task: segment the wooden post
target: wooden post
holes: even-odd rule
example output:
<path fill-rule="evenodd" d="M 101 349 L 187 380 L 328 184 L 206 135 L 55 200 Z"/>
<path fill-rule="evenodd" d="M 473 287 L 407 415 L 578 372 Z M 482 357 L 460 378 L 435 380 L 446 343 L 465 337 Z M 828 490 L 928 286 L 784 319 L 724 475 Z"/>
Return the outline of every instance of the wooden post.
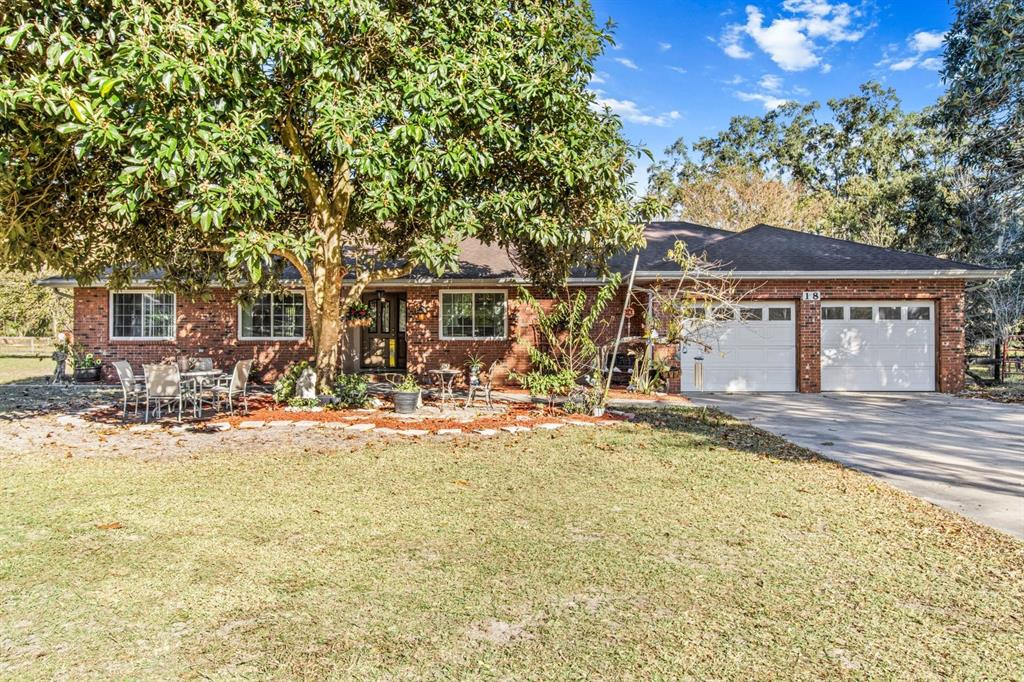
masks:
<path fill-rule="evenodd" d="M 626 317 L 626 308 L 630 305 L 631 295 L 634 283 L 636 271 L 638 266 L 639 254 L 635 255 L 629 279 L 623 307 L 620 316 L 620 320 L 616 337 L 613 346 L 608 374 L 604 391 L 602 397 L 601 406 L 605 405 L 610 388 L 617 352 L 620 342 Z"/>

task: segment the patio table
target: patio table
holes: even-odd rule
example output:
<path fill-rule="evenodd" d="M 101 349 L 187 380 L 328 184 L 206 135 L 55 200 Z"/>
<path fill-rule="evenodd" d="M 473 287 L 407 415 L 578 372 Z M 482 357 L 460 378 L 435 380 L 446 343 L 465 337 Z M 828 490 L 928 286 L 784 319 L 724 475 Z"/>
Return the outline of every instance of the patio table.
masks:
<path fill-rule="evenodd" d="M 461 371 L 453 369 L 436 369 L 427 371 L 438 386 L 440 390 L 441 401 L 442 407 L 449 401 L 454 405 L 454 391 L 453 393 L 455 379 L 462 374 Z"/>
<path fill-rule="evenodd" d="M 195 409 L 197 418 L 202 415 L 202 393 L 203 389 L 213 385 L 224 375 L 224 370 L 213 369 L 211 370 L 193 370 L 181 373 L 182 382 L 188 381 L 192 383 L 195 394 Z M 213 397 L 210 400 L 211 407 L 213 407 Z"/>

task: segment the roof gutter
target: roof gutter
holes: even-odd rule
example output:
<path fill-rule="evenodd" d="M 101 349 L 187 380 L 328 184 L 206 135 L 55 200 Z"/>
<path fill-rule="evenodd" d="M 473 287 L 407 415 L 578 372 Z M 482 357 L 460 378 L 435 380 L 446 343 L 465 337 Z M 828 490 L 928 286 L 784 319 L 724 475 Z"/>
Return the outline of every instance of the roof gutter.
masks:
<path fill-rule="evenodd" d="M 987 280 L 1009 276 L 1013 269 L 949 269 L 945 270 L 878 270 L 818 271 L 697 271 L 694 276 L 701 279 L 772 280 L 814 279 L 827 280 L 868 279 L 882 280 L 889 279 L 917 279 L 921 280 L 944 279 Z M 520 276 L 491 278 L 435 278 L 427 277 L 394 279 L 374 283 L 374 288 L 484 285 L 504 285 L 509 286 L 528 285 L 529 281 Z M 677 278 L 680 273 L 668 271 L 638 271 L 635 278 L 639 281 L 663 280 Z M 65 278 L 50 278 L 35 282 L 40 286 L 54 288 L 80 287 L 76 280 Z M 605 284 L 608 279 L 600 277 L 571 277 L 566 280 L 568 286 L 591 286 Z M 140 279 L 132 281 L 132 286 L 156 286 L 160 280 L 152 279 Z M 100 287 L 106 286 L 106 280 L 98 280 L 89 286 Z"/>
<path fill-rule="evenodd" d="M 834 280 L 857 279 L 963 279 L 980 280 L 1004 277 L 1012 273 L 1012 269 L 944 269 L 942 270 L 857 270 L 840 271 L 836 270 L 819 271 L 699 271 L 694 275 L 698 278 L 721 279 L 766 279 L 770 280 L 815 279 Z M 648 271 L 637 273 L 638 279 L 665 279 L 677 277 L 679 273 L 669 272 Z"/>

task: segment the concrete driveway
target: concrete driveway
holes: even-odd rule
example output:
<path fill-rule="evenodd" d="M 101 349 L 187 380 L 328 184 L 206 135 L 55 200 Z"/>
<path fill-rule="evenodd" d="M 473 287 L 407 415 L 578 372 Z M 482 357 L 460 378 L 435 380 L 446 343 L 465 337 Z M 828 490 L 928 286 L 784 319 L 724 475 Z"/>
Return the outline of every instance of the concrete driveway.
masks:
<path fill-rule="evenodd" d="M 829 458 L 862 471 L 945 508 L 1024 539 L 1024 405 L 1001 404 L 979 399 L 964 399 L 941 394 L 826 393 L 820 394 L 695 394 L 688 396 L 697 404 L 711 405 Z"/>

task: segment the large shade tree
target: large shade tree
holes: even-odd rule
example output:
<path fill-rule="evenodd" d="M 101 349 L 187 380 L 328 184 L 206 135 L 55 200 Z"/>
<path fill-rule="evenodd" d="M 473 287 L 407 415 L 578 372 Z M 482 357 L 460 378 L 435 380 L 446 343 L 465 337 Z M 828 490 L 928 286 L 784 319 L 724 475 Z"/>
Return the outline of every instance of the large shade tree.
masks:
<path fill-rule="evenodd" d="M 643 207 L 629 204 L 635 150 L 623 140 L 618 119 L 596 108 L 587 87 L 595 58 L 610 40 L 585 1 L 514 0 L 319 0 L 6 0 L 0 22 L 0 265 L 23 270 L 47 267 L 90 281 L 106 275 L 115 288 L 154 268 L 163 269 L 165 286 L 196 293 L 214 281 L 271 286 L 275 267 L 288 262 L 301 274 L 322 381 L 337 369 L 346 309 L 371 282 L 408 275 L 418 265 L 437 273 L 458 269 L 457 244 L 469 236 L 509 248 L 536 281 L 558 281 L 574 264 L 599 264 L 610 252 L 636 241 Z"/>

